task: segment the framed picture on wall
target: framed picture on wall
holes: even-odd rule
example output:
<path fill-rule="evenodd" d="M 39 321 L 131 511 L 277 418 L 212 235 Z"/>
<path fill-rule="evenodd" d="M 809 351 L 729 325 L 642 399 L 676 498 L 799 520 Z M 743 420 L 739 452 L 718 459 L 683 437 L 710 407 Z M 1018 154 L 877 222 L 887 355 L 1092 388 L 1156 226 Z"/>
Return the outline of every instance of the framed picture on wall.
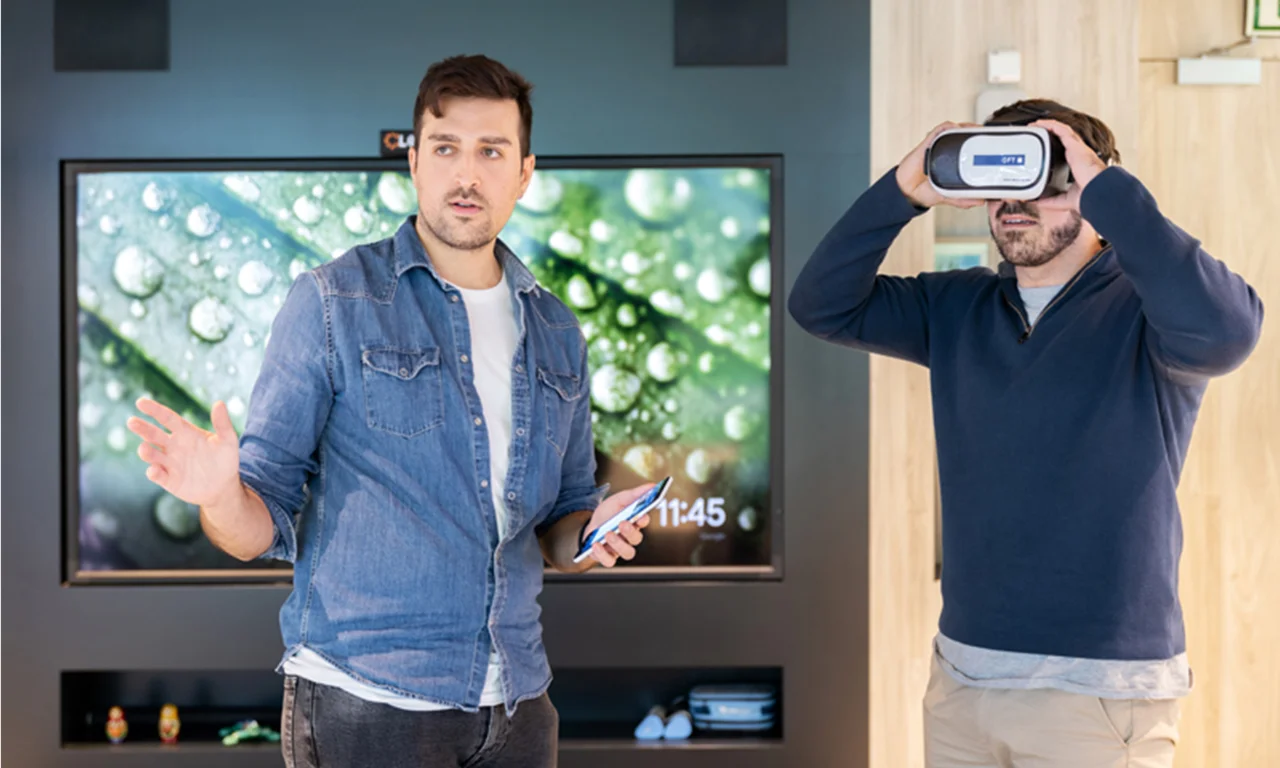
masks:
<path fill-rule="evenodd" d="M 225 401 L 235 428 L 242 430 L 273 319 L 293 281 L 303 272 L 340 256 L 356 245 L 389 237 L 418 206 L 405 160 L 295 160 L 73 161 L 63 162 L 64 544 L 67 582 L 289 581 L 292 565 L 275 561 L 240 562 L 213 547 L 201 530 L 198 510 L 147 481 L 136 437 L 124 427 L 138 397 L 149 395 L 207 430 L 212 403 Z M 782 160 L 777 156 L 539 158 L 539 169 L 501 235 L 547 290 L 561 298 L 578 316 L 588 347 L 591 406 L 599 483 L 622 489 L 670 475 L 675 479 L 634 561 L 574 578 L 778 578 L 781 574 L 781 440 L 781 294 L 772 290 L 780 281 Z"/>
<path fill-rule="evenodd" d="M 962 270 L 978 267 L 992 268 L 990 253 L 992 243 L 988 237 L 939 237 L 935 240 L 934 251 L 934 271 Z"/>
<path fill-rule="evenodd" d="M 1247 37 L 1260 36 L 1280 36 L 1280 0 L 1246 0 L 1245 33 Z"/>

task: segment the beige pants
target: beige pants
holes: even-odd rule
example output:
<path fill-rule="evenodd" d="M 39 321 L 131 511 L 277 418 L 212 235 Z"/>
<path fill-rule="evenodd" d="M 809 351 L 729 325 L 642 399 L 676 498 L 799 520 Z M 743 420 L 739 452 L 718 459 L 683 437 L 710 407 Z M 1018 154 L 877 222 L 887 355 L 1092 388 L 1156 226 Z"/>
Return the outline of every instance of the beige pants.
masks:
<path fill-rule="evenodd" d="M 1179 700 L 1117 700 L 1100 698 L 1047 689 L 1031 690 L 991 689 L 961 685 L 942 669 L 935 655 L 924 706 L 926 768 L 1172 768 L 1178 732 Z"/>

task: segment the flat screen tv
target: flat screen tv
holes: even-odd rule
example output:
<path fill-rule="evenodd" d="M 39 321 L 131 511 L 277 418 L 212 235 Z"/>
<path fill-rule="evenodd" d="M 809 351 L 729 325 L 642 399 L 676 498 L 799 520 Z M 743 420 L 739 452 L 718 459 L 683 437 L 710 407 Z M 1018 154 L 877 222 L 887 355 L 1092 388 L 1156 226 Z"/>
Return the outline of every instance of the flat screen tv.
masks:
<path fill-rule="evenodd" d="M 71 583 L 162 581 L 288 581 L 290 564 L 274 561 L 241 562 L 216 550 L 201 532 L 198 511 L 147 481 L 134 435 L 124 426 L 138 396 L 150 395 L 207 429 L 211 404 L 224 399 L 238 430 L 242 428 L 273 317 L 296 276 L 361 244 L 390 236 L 417 207 L 405 160 L 310 160 L 67 161 L 63 162 L 63 309 L 66 580 Z M 617 490 L 670 474 L 675 480 L 635 560 L 589 574 L 601 578 L 777 578 L 781 567 L 779 361 L 782 158 L 775 156 L 539 158 L 538 171 L 501 236 L 549 289 L 576 311 L 589 344 L 590 394 L 599 479 Z"/>

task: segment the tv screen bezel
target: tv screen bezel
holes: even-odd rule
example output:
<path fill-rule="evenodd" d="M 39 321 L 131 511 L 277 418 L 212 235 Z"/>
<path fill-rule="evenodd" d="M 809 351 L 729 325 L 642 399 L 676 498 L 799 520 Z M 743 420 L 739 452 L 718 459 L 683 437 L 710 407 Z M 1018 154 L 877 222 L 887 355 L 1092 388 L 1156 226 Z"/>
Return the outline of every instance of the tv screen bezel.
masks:
<path fill-rule="evenodd" d="M 293 568 L 259 568 L 132 570 L 81 570 L 79 552 L 79 424 L 77 253 L 78 180 L 83 175 L 118 172 L 367 171 L 405 170 L 405 158 L 339 158 L 80 159 L 65 159 L 60 162 L 60 289 L 62 476 L 61 533 L 64 586 L 103 585 L 261 584 L 292 585 Z M 777 580 L 783 579 L 784 547 L 783 360 L 784 302 L 783 158 L 782 154 L 614 155 L 538 156 L 537 167 L 542 170 L 644 168 L 757 168 L 770 171 L 769 245 L 771 266 L 769 399 L 770 563 L 762 565 L 682 566 L 626 566 L 610 569 L 598 567 L 582 574 L 563 574 L 547 567 L 543 577 L 548 581 L 577 580 L 638 581 Z"/>

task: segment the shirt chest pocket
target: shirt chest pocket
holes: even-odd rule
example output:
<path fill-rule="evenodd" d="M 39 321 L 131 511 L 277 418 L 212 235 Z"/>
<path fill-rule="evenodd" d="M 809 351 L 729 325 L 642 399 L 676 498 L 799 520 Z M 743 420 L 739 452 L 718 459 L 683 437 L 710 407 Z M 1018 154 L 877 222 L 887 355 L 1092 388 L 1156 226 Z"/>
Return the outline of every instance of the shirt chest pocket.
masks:
<path fill-rule="evenodd" d="M 362 353 L 362 371 L 368 427 L 404 437 L 417 436 L 442 425 L 444 416 L 440 348 L 403 349 L 381 347 L 364 349 Z"/>
<path fill-rule="evenodd" d="M 537 378 L 542 386 L 547 425 L 546 437 L 561 458 L 565 455 L 572 432 L 574 414 L 584 393 L 582 383 L 579 377 L 574 375 L 558 373 L 539 367 L 537 371 Z"/>

